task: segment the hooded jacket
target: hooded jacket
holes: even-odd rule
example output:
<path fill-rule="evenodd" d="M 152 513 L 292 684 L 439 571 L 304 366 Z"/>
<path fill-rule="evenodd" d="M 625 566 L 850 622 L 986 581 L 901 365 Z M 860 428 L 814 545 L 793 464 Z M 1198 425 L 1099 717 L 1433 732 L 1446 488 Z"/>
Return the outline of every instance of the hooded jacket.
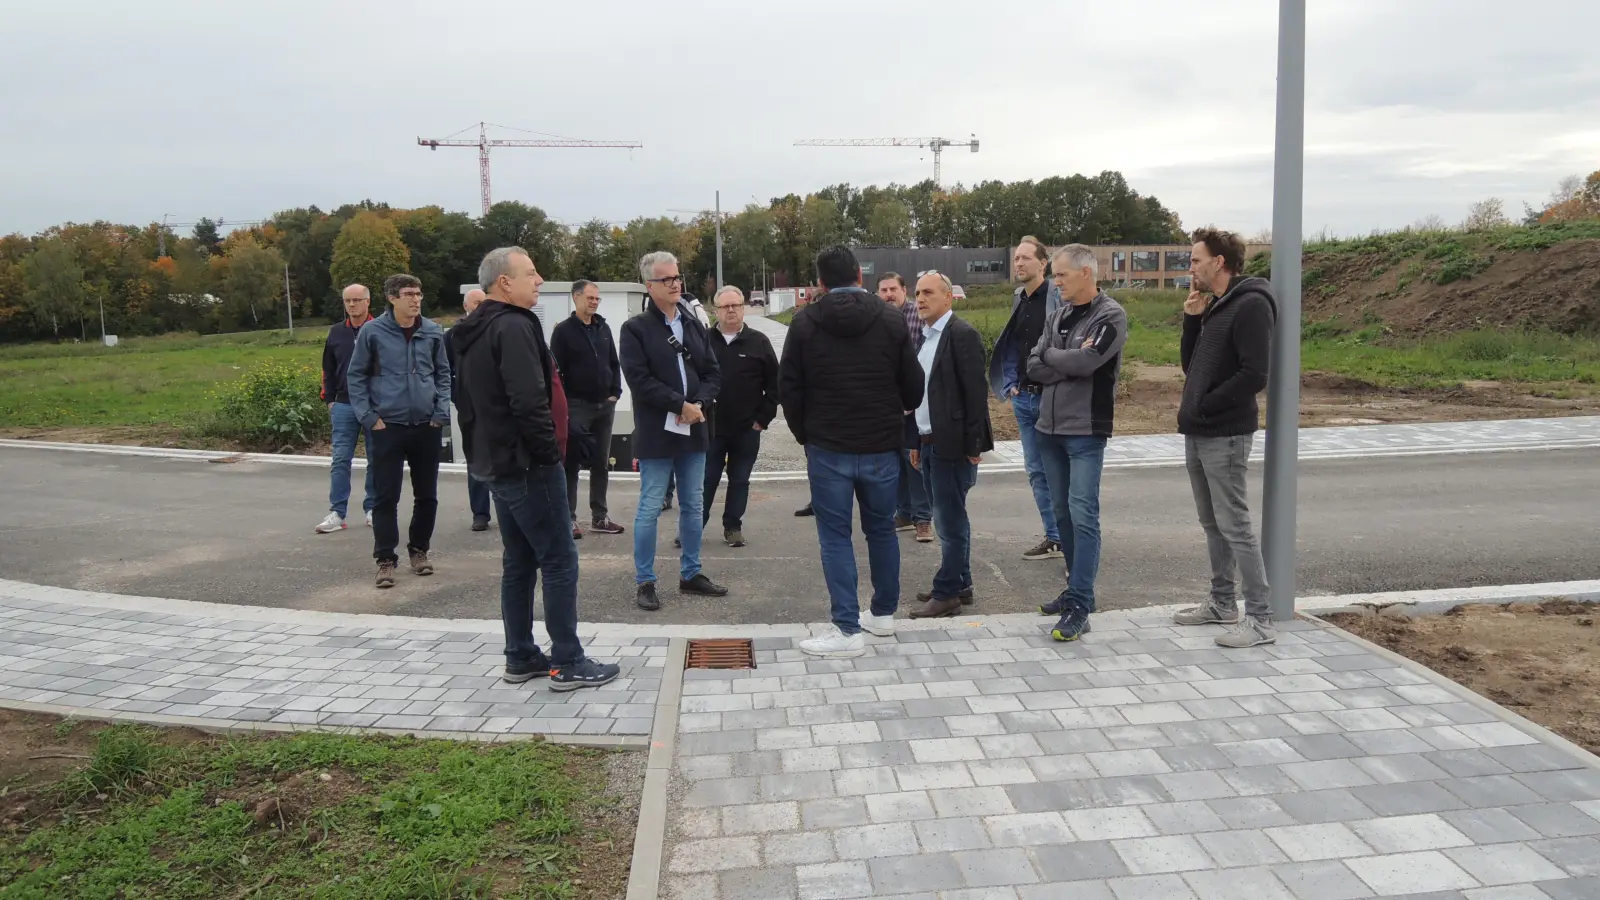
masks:
<path fill-rule="evenodd" d="M 553 363 L 545 342 L 542 325 L 534 313 L 511 304 L 490 300 L 453 326 L 452 342 L 461 362 L 456 401 L 469 472 L 480 480 L 519 475 L 539 466 L 561 465 L 562 453 L 553 410 L 556 389 Z"/>
<path fill-rule="evenodd" d="M 349 401 L 363 427 L 371 429 L 380 418 L 388 425 L 448 425 L 450 420 L 451 374 L 443 339 L 444 331 L 435 323 L 424 317 L 418 317 L 415 331 L 409 341 L 390 311 L 362 326 L 357 333 L 347 375 Z"/>
<path fill-rule="evenodd" d="M 925 378 L 909 336 L 902 313 L 859 287 L 835 288 L 797 312 L 785 339 L 780 371 L 780 396 L 785 418 L 798 443 L 838 453 L 866 454 L 898 451 L 902 446 L 907 412 L 921 405 Z"/>
<path fill-rule="evenodd" d="M 1226 293 L 1214 300 L 1201 315 L 1185 315 L 1179 354 L 1186 379 L 1178 415 L 1179 433 L 1197 437 L 1225 437 L 1252 434 L 1259 428 L 1258 395 L 1267 385 L 1276 302 L 1269 281 L 1258 277 L 1242 276 L 1233 278 Z"/>

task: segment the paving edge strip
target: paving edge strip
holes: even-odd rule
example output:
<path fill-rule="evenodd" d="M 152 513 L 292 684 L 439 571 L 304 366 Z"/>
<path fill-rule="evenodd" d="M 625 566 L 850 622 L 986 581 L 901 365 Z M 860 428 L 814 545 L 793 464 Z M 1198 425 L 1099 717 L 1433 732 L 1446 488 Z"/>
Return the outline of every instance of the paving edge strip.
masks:
<path fill-rule="evenodd" d="M 1429 683 L 1451 692 L 1475 707 L 1520 730 L 1543 743 L 1565 752 L 1585 767 L 1600 771 L 1600 758 L 1571 741 L 1514 712 L 1412 659 L 1345 630 L 1317 615 L 1303 614 L 1308 619 L 1382 658 L 1393 662 L 1427 679 Z"/>
<path fill-rule="evenodd" d="M 679 712 L 688 642 L 685 637 L 670 638 L 655 710 L 653 728 L 649 743 L 646 777 L 642 793 L 626 896 L 625 900 L 658 900 L 662 868 L 666 825 L 668 788 L 674 763 Z"/>

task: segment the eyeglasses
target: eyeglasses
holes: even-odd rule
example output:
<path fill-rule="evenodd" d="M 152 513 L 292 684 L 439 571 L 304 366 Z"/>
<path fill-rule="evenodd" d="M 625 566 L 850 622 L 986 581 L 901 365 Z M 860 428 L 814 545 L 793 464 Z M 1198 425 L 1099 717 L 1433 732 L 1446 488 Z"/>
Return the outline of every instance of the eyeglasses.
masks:
<path fill-rule="evenodd" d="M 649 279 L 649 283 L 657 283 L 666 286 L 670 286 L 675 283 L 681 286 L 685 280 L 683 275 L 674 275 L 660 278 Z"/>
<path fill-rule="evenodd" d="M 719 312 L 727 312 L 742 309 L 747 305 L 744 303 L 736 303 L 738 304 L 723 305 L 719 305 L 716 307 Z"/>
<path fill-rule="evenodd" d="M 934 269 L 929 269 L 917 273 L 918 278 L 928 275 L 933 275 L 939 277 L 943 282 L 947 289 L 953 289 L 953 283 L 949 277 Z"/>

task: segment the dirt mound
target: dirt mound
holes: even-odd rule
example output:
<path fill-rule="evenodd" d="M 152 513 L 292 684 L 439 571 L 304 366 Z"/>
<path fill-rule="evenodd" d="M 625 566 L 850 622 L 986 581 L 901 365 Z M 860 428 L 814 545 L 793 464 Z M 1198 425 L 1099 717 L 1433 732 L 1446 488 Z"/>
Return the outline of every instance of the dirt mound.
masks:
<path fill-rule="evenodd" d="M 1380 252 L 1308 252 L 1305 259 L 1304 319 L 1308 322 L 1338 321 L 1351 327 L 1381 322 L 1397 333 L 1420 335 L 1439 334 L 1481 328 L 1540 328 L 1569 333 L 1600 329 L 1600 239 L 1567 240 L 1544 249 L 1504 249 L 1469 235 L 1448 239 L 1405 256 Z"/>

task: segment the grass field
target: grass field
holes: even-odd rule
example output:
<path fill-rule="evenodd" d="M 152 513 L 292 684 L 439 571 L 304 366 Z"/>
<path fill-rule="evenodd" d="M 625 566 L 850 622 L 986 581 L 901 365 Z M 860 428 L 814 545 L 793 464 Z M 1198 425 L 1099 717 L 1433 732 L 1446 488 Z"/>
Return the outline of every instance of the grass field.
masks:
<path fill-rule="evenodd" d="M 524 900 L 579 900 L 620 895 L 630 852 L 635 800 L 628 785 L 608 789 L 614 754 L 529 741 L 495 745 L 320 733 L 228 739 L 126 725 L 100 726 L 65 720 L 43 737 L 44 746 L 87 761 L 44 773 L 48 756 L 5 786 L 10 827 L 0 835 L 0 898 L 27 900 L 282 898 L 377 900 L 381 898 L 520 898 Z M 18 737 L 16 721 L 7 721 L 7 733 Z"/>

